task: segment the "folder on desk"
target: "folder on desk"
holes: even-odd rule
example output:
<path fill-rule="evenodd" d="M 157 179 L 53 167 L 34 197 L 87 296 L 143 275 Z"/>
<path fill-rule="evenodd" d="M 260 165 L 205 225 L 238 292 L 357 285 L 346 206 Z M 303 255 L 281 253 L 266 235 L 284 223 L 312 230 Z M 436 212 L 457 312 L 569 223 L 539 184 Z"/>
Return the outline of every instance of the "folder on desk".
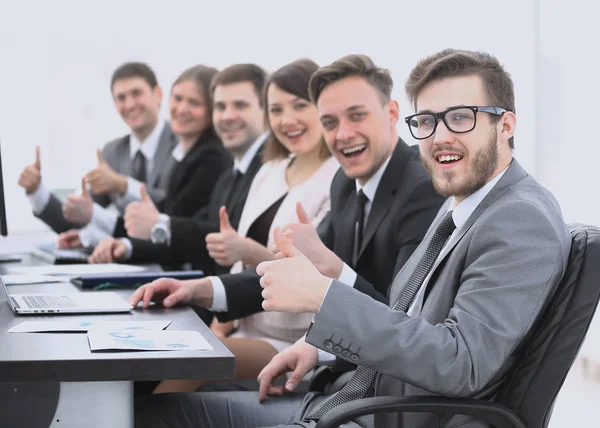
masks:
<path fill-rule="evenodd" d="M 204 272 L 200 270 L 191 271 L 152 272 L 145 271 L 143 272 L 121 273 L 113 273 L 91 274 L 82 275 L 71 279 L 71 282 L 85 289 L 90 289 L 109 284 L 113 286 L 132 287 L 150 282 L 160 278 L 173 278 L 181 280 L 197 279 L 204 277 Z"/>

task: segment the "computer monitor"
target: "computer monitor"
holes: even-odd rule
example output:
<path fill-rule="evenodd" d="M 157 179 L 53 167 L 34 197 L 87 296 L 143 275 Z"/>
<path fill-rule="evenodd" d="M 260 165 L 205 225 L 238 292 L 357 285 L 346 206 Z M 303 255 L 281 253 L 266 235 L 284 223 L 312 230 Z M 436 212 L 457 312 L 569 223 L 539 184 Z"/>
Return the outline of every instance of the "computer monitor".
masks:
<path fill-rule="evenodd" d="M 7 236 L 8 231 L 7 230 L 6 210 L 5 205 L 5 198 L 3 184 L 2 163 L 1 152 L 0 155 L 0 235 Z"/>

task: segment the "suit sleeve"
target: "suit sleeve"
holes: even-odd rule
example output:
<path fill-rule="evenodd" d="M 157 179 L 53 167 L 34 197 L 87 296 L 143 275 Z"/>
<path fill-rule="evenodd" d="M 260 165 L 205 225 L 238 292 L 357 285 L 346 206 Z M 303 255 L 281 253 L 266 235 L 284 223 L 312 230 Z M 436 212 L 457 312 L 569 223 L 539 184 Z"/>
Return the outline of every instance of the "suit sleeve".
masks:
<path fill-rule="evenodd" d="M 307 336 L 307 342 L 322 349 L 327 340 L 352 344 L 352 350 L 362 365 L 439 395 L 454 397 L 472 396 L 481 390 L 501 371 L 520 342 L 526 335 L 561 278 L 565 269 L 569 236 L 553 226 L 544 211 L 528 202 L 514 200 L 497 208 L 469 232 L 471 236 L 455 298 L 444 322 L 433 324 L 421 317 L 412 317 L 365 296 L 356 290 L 334 280 Z M 336 357 L 351 360 L 340 353 Z M 445 287 L 444 283 L 433 287 Z"/>
<path fill-rule="evenodd" d="M 254 269 L 248 269 L 244 271 L 236 274 L 229 274 L 218 276 L 222 281 L 225 288 L 228 308 L 228 312 L 218 313 L 214 313 L 218 320 L 222 322 L 238 319 L 263 311 L 262 304 L 263 300 L 262 293 L 262 288 L 260 285 L 260 277 Z"/>
<path fill-rule="evenodd" d="M 68 221 L 64 218 L 62 210 L 62 203 L 52 192 L 50 198 L 40 215 L 35 216 L 43 221 L 57 233 L 61 233 L 74 228 L 79 229 L 82 225 Z"/>

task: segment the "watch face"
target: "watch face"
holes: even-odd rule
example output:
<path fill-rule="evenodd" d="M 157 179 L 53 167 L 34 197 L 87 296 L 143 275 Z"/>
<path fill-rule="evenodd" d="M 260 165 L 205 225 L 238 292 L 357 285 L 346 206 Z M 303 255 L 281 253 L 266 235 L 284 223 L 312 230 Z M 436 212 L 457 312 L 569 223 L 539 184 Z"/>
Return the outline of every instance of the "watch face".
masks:
<path fill-rule="evenodd" d="M 165 230 L 162 228 L 158 227 L 153 230 L 152 229 L 151 237 L 153 242 L 156 243 L 161 243 L 166 242 L 167 238 L 167 234 Z"/>

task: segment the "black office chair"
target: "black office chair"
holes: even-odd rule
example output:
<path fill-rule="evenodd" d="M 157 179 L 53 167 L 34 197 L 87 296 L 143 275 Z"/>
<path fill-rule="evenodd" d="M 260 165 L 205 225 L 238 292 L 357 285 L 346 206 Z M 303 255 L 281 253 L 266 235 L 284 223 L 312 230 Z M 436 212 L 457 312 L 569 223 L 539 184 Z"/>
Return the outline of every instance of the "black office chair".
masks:
<path fill-rule="evenodd" d="M 424 412 L 468 415 L 487 422 L 496 428 L 544 428 L 548 426 L 556 396 L 560 390 L 582 344 L 595 312 L 600 296 L 600 228 L 581 225 L 569 225 L 572 235 L 572 245 L 567 270 L 553 297 L 534 327 L 532 333 L 522 346 L 518 362 L 508 375 L 495 401 L 424 396 L 396 397 L 375 397 L 358 400 L 344 404 L 327 413 L 317 424 L 316 428 L 332 428 L 361 415 L 380 413 Z"/>

